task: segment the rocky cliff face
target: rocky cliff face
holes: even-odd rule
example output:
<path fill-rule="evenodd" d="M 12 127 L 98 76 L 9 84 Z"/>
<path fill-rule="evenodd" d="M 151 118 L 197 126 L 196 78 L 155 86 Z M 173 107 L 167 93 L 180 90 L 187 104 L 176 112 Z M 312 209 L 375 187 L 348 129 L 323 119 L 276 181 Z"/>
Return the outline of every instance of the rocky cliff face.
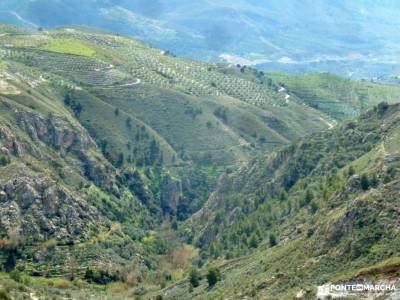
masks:
<path fill-rule="evenodd" d="M 95 143 L 81 126 L 67 118 L 50 113 L 45 117 L 38 113 L 18 108 L 6 101 L 1 101 L 1 107 L 8 112 L 7 119 L 0 120 L 0 147 L 1 165 L 8 171 L 3 171 L 0 180 L 0 231 L 2 238 L 6 238 L 12 230 L 18 232 L 23 242 L 28 244 L 53 239 L 64 241 L 84 240 L 89 238 L 97 228 L 103 224 L 102 218 L 95 208 L 90 205 L 86 199 L 86 195 L 78 189 L 76 185 L 69 186 L 64 180 L 85 182 L 92 181 L 105 190 L 115 191 L 114 180 L 115 170 L 100 154 Z"/>
<path fill-rule="evenodd" d="M 125 264 L 135 264 L 142 271 L 149 269 L 142 261 L 143 252 L 141 243 L 134 239 L 159 222 L 148 215 L 152 209 L 157 213 L 160 209 L 159 196 L 155 197 L 139 174 L 130 176 L 125 174 L 123 169 L 114 167 L 103 154 L 90 134 L 81 124 L 79 119 L 57 97 L 49 99 L 49 95 L 58 95 L 64 92 L 59 90 L 52 90 L 55 86 L 46 86 L 51 92 L 45 95 L 29 90 L 20 94 L 18 99 L 11 98 L 0 91 L 0 271 L 14 269 L 23 270 L 28 274 L 38 276 L 69 276 L 77 272 L 84 273 L 87 267 L 97 269 L 113 266 L 118 269 Z M 116 278 L 114 268 L 106 270 Z M 174 193 L 167 192 L 166 198 L 174 197 Z"/>
<path fill-rule="evenodd" d="M 87 239 L 101 221 L 99 216 L 95 209 L 88 204 L 82 196 L 75 192 L 68 189 L 48 176 L 41 174 L 34 174 L 25 169 L 26 172 L 19 172 L 10 180 L 0 186 L 0 212 L 1 216 L 0 223 L 0 228 L 7 232 L 17 229 L 20 233 L 22 240 L 26 243 L 37 241 L 43 241 L 52 238 L 58 240 L 64 240 Z"/>
<path fill-rule="evenodd" d="M 168 211 L 172 212 L 176 214 L 178 206 L 182 197 L 182 182 L 179 180 L 173 179 L 172 177 L 168 176 L 164 176 L 164 177 L 161 184 L 161 204 L 164 211 Z"/>
<path fill-rule="evenodd" d="M 77 125 L 73 125 L 67 118 L 57 117 L 51 114 L 44 118 L 37 114 L 24 112 L 16 112 L 16 118 L 18 126 L 26 133 L 27 133 L 33 142 L 42 142 L 56 151 L 63 157 L 69 154 L 77 158 L 80 162 L 82 166 L 82 172 L 88 179 L 93 181 L 98 185 L 110 191 L 114 189 L 113 177 L 115 176 L 115 170 L 102 156 L 97 153 L 98 149 L 95 143 L 83 128 Z"/>
<path fill-rule="evenodd" d="M 51 114 L 44 118 L 37 114 L 29 112 L 17 111 L 15 114 L 18 126 L 25 132 L 26 132 L 33 141 L 42 141 L 47 145 L 52 147 L 64 155 L 70 152 L 80 152 L 95 148 L 96 146 L 90 137 L 80 128 L 71 124 L 65 117 L 55 117 Z"/>

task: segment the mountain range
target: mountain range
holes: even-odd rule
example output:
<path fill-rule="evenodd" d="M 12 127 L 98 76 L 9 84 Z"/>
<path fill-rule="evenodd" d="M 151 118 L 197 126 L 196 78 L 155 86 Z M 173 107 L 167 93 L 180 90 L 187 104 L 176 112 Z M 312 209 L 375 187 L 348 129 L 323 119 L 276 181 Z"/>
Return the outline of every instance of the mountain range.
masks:
<path fill-rule="evenodd" d="M 224 1 L 209 1 L 203 0 L 195 2 L 155 0 L 147 1 L 101 0 L 80 1 L 74 0 L 61 1 L 29 0 L 18 1 L 8 0 L 0 3 L 0 21 L 32 28 L 43 27 L 48 28 L 78 24 L 96 27 L 136 37 L 163 49 L 185 57 L 215 62 L 224 61 L 235 64 L 256 65 L 263 69 L 298 73 L 327 71 L 348 77 L 361 78 L 373 78 L 388 74 L 399 72 L 399 41 L 397 33 L 400 24 L 397 17 L 400 7 L 396 1 L 379 1 L 359 0 L 350 2 L 341 0 L 329 1 L 254 1 L 246 0 Z"/>
<path fill-rule="evenodd" d="M 208 63 L 179 57 L 136 39 L 96 29 L 74 26 L 49 30 L 45 28 L 30 29 L 0 25 L 0 299 L 222 299 L 228 298 L 279 299 L 313 299 L 332 283 L 359 280 L 399 283 L 398 210 L 399 181 L 400 87 L 344 78 L 325 73 L 298 76 L 264 72 L 247 66 L 222 63 Z"/>

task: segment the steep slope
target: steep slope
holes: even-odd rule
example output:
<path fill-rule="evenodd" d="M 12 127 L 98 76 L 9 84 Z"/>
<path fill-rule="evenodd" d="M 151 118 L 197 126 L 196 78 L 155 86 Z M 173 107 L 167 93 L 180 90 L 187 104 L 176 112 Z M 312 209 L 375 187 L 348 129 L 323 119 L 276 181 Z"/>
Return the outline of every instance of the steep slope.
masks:
<path fill-rule="evenodd" d="M 400 90 L 395 88 L 366 81 L 354 81 L 326 73 L 301 76 L 289 76 L 282 74 L 269 74 L 273 80 L 286 89 L 288 93 L 303 100 L 307 104 L 329 115 L 336 120 L 341 120 L 359 115 L 359 114 L 372 106 L 384 101 L 390 103 L 396 103 L 400 97 Z"/>
<path fill-rule="evenodd" d="M 131 39 L 85 30 L 66 29 L 50 32 L 21 32 L 17 35 L 9 32 L 2 37 L 3 47 L 3 59 L 40 71 L 46 79 L 65 86 L 68 103 L 77 106 L 82 124 L 95 136 L 107 138 L 109 148 L 104 149 L 113 160 L 117 160 L 121 152 L 126 159 L 133 156 L 132 150 L 125 146 L 129 142 L 137 144 L 138 152 L 153 140 L 157 145 L 155 157 L 144 157 L 137 163 L 146 165 L 156 163 L 162 158 L 162 164 L 170 165 L 190 160 L 200 164 L 229 164 L 239 160 L 245 160 L 257 150 L 270 150 L 291 140 L 327 126 L 321 119 L 330 119 L 309 107 L 305 107 L 295 102 L 286 101 L 285 96 L 266 84 L 235 76 L 229 76 L 220 72 L 217 66 L 180 59 Z M 107 119 L 112 125 L 106 128 L 99 123 Z"/>
<path fill-rule="evenodd" d="M 161 222 L 161 205 L 157 203 L 157 209 L 150 214 L 154 199 L 143 178 L 139 173 L 118 170 L 106 159 L 95 142 L 76 118 L 65 106 L 56 88 L 34 71 L 28 72 L 23 68 L 9 64 L 0 71 L 0 170 L 0 262 L 2 271 L 18 270 L 14 274 L 28 274 L 32 276 L 48 277 L 69 276 L 73 278 L 84 275 L 87 267 L 96 272 L 101 269 L 102 275 L 95 280 L 106 282 L 115 279 L 124 266 L 134 266 L 142 271 L 137 276 L 141 276 L 156 266 L 146 265 L 144 261 L 157 253 L 152 243 L 144 244 L 139 241 Z M 1 291 L 4 282 L 0 279 Z"/>
<path fill-rule="evenodd" d="M 333 123 L 330 117 L 298 101 L 289 101 L 286 94 L 279 92 L 279 87 L 261 72 L 239 68 L 232 66 L 208 64 L 177 58 L 170 53 L 153 48 L 135 40 L 91 29 L 69 28 L 51 31 L 36 30 L 32 31 L 3 26 L 0 40 L 2 64 L 9 74 L 29 75 L 40 79 L 31 89 L 41 88 L 51 84 L 54 94 L 63 99 L 64 105 L 84 127 L 99 147 L 103 155 L 113 166 L 118 168 L 131 166 L 153 168 L 168 167 L 163 176 L 175 178 L 164 193 L 170 195 L 174 202 L 162 204 L 164 213 L 172 213 L 183 219 L 200 208 L 220 171 L 223 167 L 241 162 L 262 151 L 271 151 L 297 138 L 328 127 Z M 163 178 L 153 178 L 152 182 L 163 183 Z M 189 174 L 198 178 L 191 180 Z M 184 182 L 182 189 L 179 182 Z"/>
<path fill-rule="evenodd" d="M 332 131 L 315 134 L 274 154 L 256 159 L 236 172 L 225 175 L 204 207 L 187 222 L 186 232 L 201 249 L 203 263 L 209 261 L 207 267 L 219 265 L 223 274 L 223 279 L 215 288 L 206 290 L 205 282 L 191 294 L 187 294 L 187 282 L 183 282 L 165 290 L 166 298 L 192 299 L 197 297 L 202 299 L 234 296 L 238 297 L 251 296 L 263 299 L 277 298 L 282 299 L 292 299 L 300 292 L 312 297 L 317 292 L 317 286 L 330 282 L 354 278 L 373 280 L 373 276 L 395 278 L 399 271 L 395 261 L 399 256 L 399 212 L 397 206 L 399 192 L 399 164 L 400 104 L 391 106 L 382 103 L 356 120 L 347 122 Z M 247 253 L 252 253 L 238 259 L 228 260 L 233 257 L 239 257 Z M 393 268 L 393 274 L 385 273 L 385 265 L 387 270 Z M 368 267 L 374 271 L 359 270 Z"/>

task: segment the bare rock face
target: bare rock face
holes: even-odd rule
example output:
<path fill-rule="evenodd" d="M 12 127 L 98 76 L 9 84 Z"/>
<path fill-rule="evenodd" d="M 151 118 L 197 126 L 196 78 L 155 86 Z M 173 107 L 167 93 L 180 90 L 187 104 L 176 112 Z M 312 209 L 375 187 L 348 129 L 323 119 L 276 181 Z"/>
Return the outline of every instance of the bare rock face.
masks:
<path fill-rule="evenodd" d="M 24 112 L 17 112 L 16 117 L 18 126 L 30 136 L 32 140 L 36 141 L 39 140 L 52 147 L 64 154 L 69 151 L 84 151 L 96 147 L 96 146 L 92 139 L 81 129 L 73 126 L 68 120 L 59 117 L 49 116 L 47 119 L 42 117 L 37 114 Z"/>
<path fill-rule="evenodd" d="M 15 199 L 16 203 L 23 209 L 28 209 L 35 201 L 39 196 L 38 192 L 31 186 L 29 182 L 20 180 L 23 178 L 19 178 L 12 181 L 10 181 L 6 184 L 5 189 L 6 195 L 10 198 Z"/>
<path fill-rule="evenodd" d="M 46 119 L 37 114 L 19 111 L 16 114 L 17 123 L 20 128 L 29 135 L 33 142 L 41 141 L 49 147 L 63 155 L 71 154 L 76 158 L 80 160 L 83 167 L 82 174 L 97 185 L 110 192 L 114 192 L 113 174 L 115 174 L 114 168 L 104 159 L 91 155 L 98 150 L 95 143 L 82 127 L 73 125 L 68 119 L 57 116 L 49 115 Z M 13 151 L 15 152 L 23 152 L 22 151 Z"/>
<path fill-rule="evenodd" d="M 84 128 L 65 117 L 50 114 L 45 117 L 35 112 L 24 111 L 0 100 L 0 105 L 9 112 L 12 119 L 8 120 L 1 120 L 0 129 L 0 166 L 13 165 L 7 167 L 13 171 L 5 175 L 0 182 L 0 238 L 6 238 L 7 233 L 13 230 L 20 232 L 22 240 L 28 244 L 53 239 L 64 241 L 85 240 L 92 236 L 102 225 L 103 220 L 98 211 L 88 203 L 85 196 L 71 188 L 52 172 L 62 168 L 67 165 L 71 165 L 72 169 L 105 190 L 112 190 L 114 186 L 114 179 L 115 170 L 101 155 L 96 145 Z M 42 162 L 44 166 L 38 166 L 30 162 L 36 160 Z"/>
<path fill-rule="evenodd" d="M 23 141 L 13 134 L 12 129 L 7 126 L 2 126 L 1 125 L 0 130 L 1 151 L 3 155 L 8 155 L 11 153 L 16 156 L 19 157 L 24 153 L 23 146 L 22 147 Z"/>
<path fill-rule="evenodd" d="M 163 179 L 161 189 L 161 200 L 162 206 L 164 210 L 170 210 L 176 213 L 177 209 L 177 208 L 182 197 L 182 185 L 181 181 L 177 180 L 174 179 L 169 176 L 165 176 Z"/>
<path fill-rule="evenodd" d="M 50 236 L 58 240 L 73 240 L 79 238 L 88 238 L 100 221 L 97 211 L 86 202 L 86 200 L 76 193 L 70 191 L 50 178 L 44 175 L 30 176 L 26 174 L 18 174 L 14 178 L 10 180 L 1 188 L 0 197 L 0 227 L 1 231 L 6 232 L 14 228 L 20 228 L 24 241 L 41 240 L 45 240 Z"/>

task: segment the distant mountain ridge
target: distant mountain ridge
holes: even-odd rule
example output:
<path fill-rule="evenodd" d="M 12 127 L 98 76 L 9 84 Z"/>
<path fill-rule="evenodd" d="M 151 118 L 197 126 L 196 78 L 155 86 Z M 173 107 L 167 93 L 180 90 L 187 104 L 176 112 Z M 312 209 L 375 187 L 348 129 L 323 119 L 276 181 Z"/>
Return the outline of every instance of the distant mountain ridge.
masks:
<path fill-rule="evenodd" d="M 182 56 L 203 60 L 218 61 L 225 59 L 233 63 L 242 63 L 258 65 L 262 68 L 299 73 L 327 71 L 342 75 L 358 78 L 369 78 L 376 77 L 399 70 L 399 39 L 396 29 L 399 25 L 398 17 L 400 6 L 396 1 L 383 1 L 377 2 L 364 0 L 350 1 L 276 1 L 247 1 L 243 0 L 227 1 L 203 1 L 189 2 L 180 0 L 172 1 L 161 0 L 143 1 L 92 0 L 83 2 L 74 0 L 61 1 L 27 0 L 19 1 L 7 0 L 0 3 L 0 21 L 28 27 L 55 27 L 75 24 L 93 26 L 137 37 L 162 48 Z"/>

